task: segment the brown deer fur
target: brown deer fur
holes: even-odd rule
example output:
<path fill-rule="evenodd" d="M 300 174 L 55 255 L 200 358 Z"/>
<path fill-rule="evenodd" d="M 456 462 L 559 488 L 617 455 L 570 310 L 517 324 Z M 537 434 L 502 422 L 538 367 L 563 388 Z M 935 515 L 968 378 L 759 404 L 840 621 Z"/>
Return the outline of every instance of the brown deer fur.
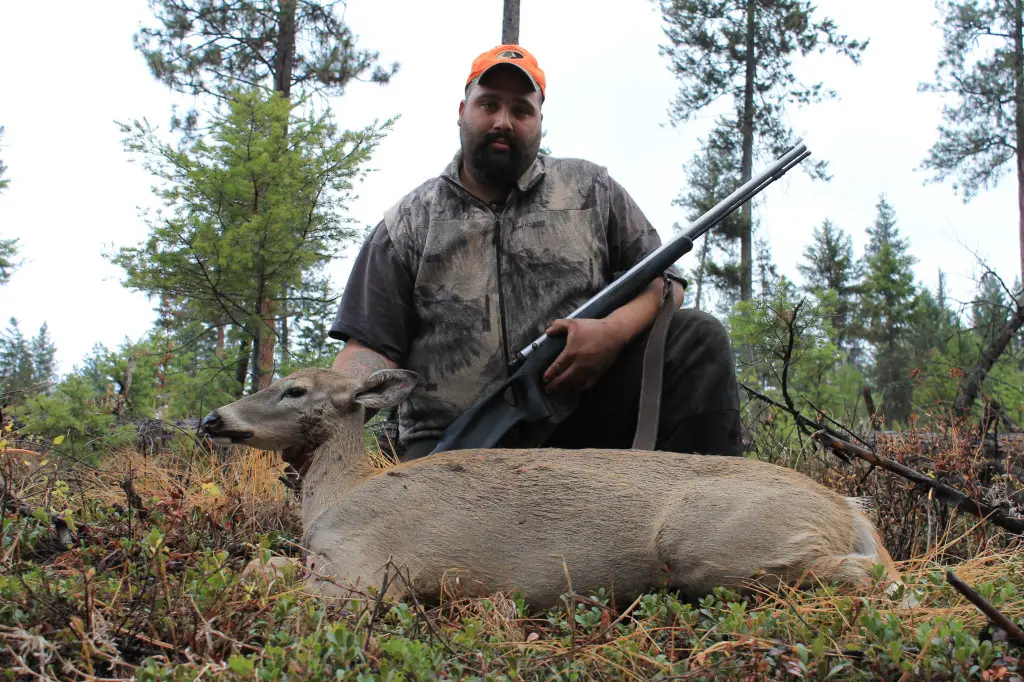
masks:
<path fill-rule="evenodd" d="M 581 593 L 605 587 L 620 601 L 663 586 L 696 597 L 719 585 L 739 587 L 758 576 L 801 586 L 821 581 L 857 586 L 868 583 L 871 565 L 884 564 L 891 586 L 901 584 L 892 561 L 857 500 L 836 493 L 793 470 L 747 458 L 620 450 L 469 450 L 440 453 L 385 469 L 371 465 L 363 437 L 364 407 L 382 409 L 405 400 L 417 377 L 407 370 L 380 370 L 359 381 L 328 370 L 303 370 L 209 415 L 203 424 L 217 442 L 245 443 L 257 448 L 313 452 L 303 483 L 302 517 L 308 569 L 331 580 L 308 579 L 309 590 L 344 596 L 348 588 L 380 587 L 385 566 L 398 567 L 420 599 L 436 599 L 442 590 L 457 584 L 461 594 L 470 596 L 518 590 L 533 608 L 548 608 L 569 588 Z M 396 580 L 391 593 L 407 585 Z"/>

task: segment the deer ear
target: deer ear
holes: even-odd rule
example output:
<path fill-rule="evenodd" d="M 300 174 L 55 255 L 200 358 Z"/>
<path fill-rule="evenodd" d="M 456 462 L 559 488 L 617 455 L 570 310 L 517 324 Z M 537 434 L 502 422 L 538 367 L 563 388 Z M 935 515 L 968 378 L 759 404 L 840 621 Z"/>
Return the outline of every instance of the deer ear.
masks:
<path fill-rule="evenodd" d="M 415 372 L 403 369 L 382 369 L 374 372 L 367 376 L 355 390 L 352 399 L 367 408 L 380 410 L 388 408 L 403 402 L 417 385 L 419 378 Z"/>

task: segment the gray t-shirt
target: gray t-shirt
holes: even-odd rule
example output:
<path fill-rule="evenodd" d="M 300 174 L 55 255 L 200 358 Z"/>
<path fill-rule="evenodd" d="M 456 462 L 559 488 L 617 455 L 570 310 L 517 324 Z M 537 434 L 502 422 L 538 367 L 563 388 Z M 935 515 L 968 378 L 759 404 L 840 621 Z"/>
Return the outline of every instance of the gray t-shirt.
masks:
<path fill-rule="evenodd" d="M 358 253 L 329 336 L 346 341 L 352 337 L 404 367 L 418 372 L 422 380 L 399 411 L 399 433 L 403 444 L 423 438 L 440 438 L 445 428 L 484 394 L 507 377 L 507 365 L 517 351 L 539 337 L 553 320 L 566 316 L 610 283 L 616 274 L 629 269 L 661 245 L 660 237 L 625 190 L 600 166 L 580 159 L 558 159 L 541 155 L 519 181 L 503 206 L 489 205 L 470 194 L 459 182 L 460 151 L 441 175 L 422 184 L 387 211 Z M 683 281 L 675 266 L 666 274 Z"/>

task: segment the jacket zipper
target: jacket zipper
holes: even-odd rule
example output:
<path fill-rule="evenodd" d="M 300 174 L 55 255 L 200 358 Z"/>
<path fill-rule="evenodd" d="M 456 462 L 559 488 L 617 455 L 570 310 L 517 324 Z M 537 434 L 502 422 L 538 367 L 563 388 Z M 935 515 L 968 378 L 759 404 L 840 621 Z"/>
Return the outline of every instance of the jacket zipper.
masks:
<path fill-rule="evenodd" d="M 503 299 L 502 272 L 502 249 L 501 218 L 503 211 L 498 211 L 495 215 L 495 227 L 497 279 L 497 287 L 501 341 L 505 365 L 506 376 L 508 376 L 510 371 L 510 360 L 507 339 L 506 317 Z M 492 212 L 494 212 L 495 205 L 491 205 Z"/>
<path fill-rule="evenodd" d="M 475 201 L 479 205 L 485 206 L 491 211 L 495 218 L 496 264 L 496 270 L 501 343 L 505 366 L 506 377 L 511 376 L 511 361 L 508 346 L 505 309 L 503 299 L 502 275 L 501 217 L 505 208 L 498 210 L 497 205 L 482 201 L 448 178 L 445 178 L 449 185 L 471 201 Z M 506 198 L 505 207 L 510 199 Z"/>

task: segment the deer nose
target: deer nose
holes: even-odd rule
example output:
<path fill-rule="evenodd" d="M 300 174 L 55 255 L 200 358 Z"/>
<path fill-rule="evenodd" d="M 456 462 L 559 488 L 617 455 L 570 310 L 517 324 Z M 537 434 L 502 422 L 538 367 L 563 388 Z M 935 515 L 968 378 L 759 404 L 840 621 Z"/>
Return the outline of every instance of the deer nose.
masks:
<path fill-rule="evenodd" d="M 215 411 L 213 411 L 202 420 L 201 427 L 203 431 L 209 433 L 218 429 L 223 423 L 219 414 Z"/>

